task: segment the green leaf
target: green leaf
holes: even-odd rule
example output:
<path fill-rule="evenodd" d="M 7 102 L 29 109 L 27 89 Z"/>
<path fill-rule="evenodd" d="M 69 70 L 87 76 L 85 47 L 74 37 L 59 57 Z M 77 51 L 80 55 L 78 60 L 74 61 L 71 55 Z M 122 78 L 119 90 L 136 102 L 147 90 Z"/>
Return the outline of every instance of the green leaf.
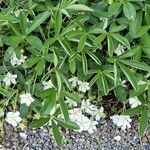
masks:
<path fill-rule="evenodd" d="M 41 59 L 40 59 L 35 68 L 36 71 L 39 76 L 42 74 L 45 68 L 45 62 L 43 58 Z"/>
<path fill-rule="evenodd" d="M 113 16 L 119 9 L 121 5 L 121 3 L 119 2 L 113 2 L 113 3 L 109 5 L 108 9 L 108 13 L 109 17 Z"/>
<path fill-rule="evenodd" d="M 89 84 L 90 84 L 91 87 L 98 79 L 100 75 L 99 74 L 98 72 L 92 79 Z"/>
<path fill-rule="evenodd" d="M 48 122 L 50 118 L 48 117 L 46 118 L 41 118 L 32 122 L 30 126 L 32 128 L 39 128 L 43 126 Z"/>
<path fill-rule="evenodd" d="M 82 52 L 82 63 L 83 69 L 83 73 L 86 75 L 88 71 L 87 60 L 86 56 L 84 52 Z"/>
<path fill-rule="evenodd" d="M 115 82 L 115 86 L 118 85 L 119 79 L 119 69 L 115 61 L 114 66 L 114 76 Z"/>
<path fill-rule="evenodd" d="M 64 127 L 69 128 L 67 129 L 79 130 L 80 128 L 77 124 L 70 121 L 67 121 L 67 122 L 64 120 L 60 118 L 54 118 L 58 123 L 59 124 Z"/>
<path fill-rule="evenodd" d="M 62 91 L 63 86 L 61 77 L 57 69 L 56 72 L 55 70 L 57 81 L 58 91 L 58 95 L 59 97 Z"/>
<path fill-rule="evenodd" d="M 60 33 L 62 24 L 62 12 L 59 10 L 58 10 L 55 15 L 55 34 L 56 38 Z"/>
<path fill-rule="evenodd" d="M 34 35 L 31 36 L 27 36 L 26 40 L 28 44 L 30 44 L 33 48 L 37 48 L 36 49 L 41 51 L 43 47 L 43 44 L 41 40 L 36 36 L 32 36 Z"/>
<path fill-rule="evenodd" d="M 134 108 L 131 108 L 125 111 L 124 114 L 125 115 L 130 115 L 130 117 L 132 117 L 139 114 L 140 112 L 141 114 L 142 109 L 141 105 Z"/>
<path fill-rule="evenodd" d="M 135 33 L 134 38 L 138 38 L 142 36 L 147 33 L 148 29 L 149 31 L 149 26 L 143 26 Z"/>
<path fill-rule="evenodd" d="M 141 115 L 140 122 L 140 131 L 139 129 L 140 135 L 144 135 L 145 132 L 148 126 L 148 110 L 145 109 L 147 108 L 145 108 L 142 113 Z"/>
<path fill-rule="evenodd" d="M 68 110 L 67 106 L 64 100 L 64 98 L 60 97 L 59 100 L 60 107 L 63 114 L 64 118 L 66 122 L 69 121 L 69 117 Z"/>
<path fill-rule="evenodd" d="M 130 20 L 135 18 L 136 16 L 136 11 L 134 6 L 129 2 L 125 2 L 123 5 L 123 11 L 125 16 Z"/>
<path fill-rule="evenodd" d="M 124 45 L 129 49 L 130 49 L 130 44 L 128 40 L 124 37 L 123 36 L 116 33 L 111 33 L 111 36 Z"/>
<path fill-rule="evenodd" d="M 121 58 L 121 59 L 130 57 L 134 56 L 137 52 L 141 50 L 141 48 L 142 47 L 138 46 L 132 49 L 127 51 L 119 56 L 117 57 L 120 58 Z"/>
<path fill-rule="evenodd" d="M 9 24 L 12 29 L 15 33 L 17 35 L 21 35 L 21 31 L 19 29 L 17 24 L 10 22 L 9 23 Z"/>
<path fill-rule="evenodd" d="M 97 56 L 92 52 L 88 50 L 86 50 L 86 52 L 95 62 L 96 63 L 99 65 L 101 65 L 101 62 Z"/>
<path fill-rule="evenodd" d="M 77 61 L 73 60 L 69 62 L 69 68 L 72 74 L 74 74 L 76 70 L 76 62 Z"/>
<path fill-rule="evenodd" d="M 147 25 L 150 26 L 150 5 L 146 5 L 145 10 L 145 14 Z"/>
<path fill-rule="evenodd" d="M 144 84 L 140 85 L 139 86 L 139 90 L 138 91 L 134 90 L 133 89 L 130 93 L 130 97 L 134 97 L 137 96 L 135 97 L 139 96 L 145 92 L 147 85 L 147 83 Z"/>
<path fill-rule="evenodd" d="M 94 11 L 94 10 L 84 5 L 80 4 L 72 4 L 74 5 L 70 5 L 66 7 L 66 9 L 74 11 Z"/>
<path fill-rule="evenodd" d="M 106 35 L 104 32 L 103 34 L 102 34 L 95 38 L 94 43 L 96 45 L 102 44 L 100 43 L 105 39 Z"/>
<path fill-rule="evenodd" d="M 133 73 L 124 65 L 118 62 L 117 63 L 127 78 L 131 84 L 134 88 L 134 89 L 138 91 L 139 87 L 138 86 L 137 80 Z"/>
<path fill-rule="evenodd" d="M 108 53 L 111 58 L 113 56 L 114 48 L 114 43 L 112 37 L 109 35 L 107 35 L 108 49 Z"/>
<path fill-rule="evenodd" d="M 118 101 L 122 102 L 123 103 L 127 101 L 127 95 L 124 87 L 122 86 L 118 86 L 113 90 L 115 91 L 115 95 Z"/>
<path fill-rule="evenodd" d="M 12 47 L 10 47 L 5 51 L 4 56 L 4 61 L 7 61 L 5 62 L 9 61 L 14 52 L 14 48 Z"/>
<path fill-rule="evenodd" d="M 149 72 L 150 70 L 150 66 L 148 64 L 141 62 L 140 62 L 136 60 L 122 59 L 117 59 L 118 61 L 126 65 L 128 65 L 135 68 L 142 70 L 147 71 Z"/>
<path fill-rule="evenodd" d="M 48 92 L 48 97 L 45 99 L 44 104 L 41 109 L 40 112 L 40 114 L 42 117 L 47 116 L 49 115 L 51 110 L 52 110 L 56 103 L 56 93 L 57 93 L 55 89 L 53 88 L 51 89 L 49 89 Z"/>
<path fill-rule="evenodd" d="M 24 66 L 26 68 L 30 68 L 36 64 L 38 61 L 39 63 L 40 57 L 35 57 L 37 56 L 29 58 L 25 61 Z"/>
<path fill-rule="evenodd" d="M 84 48 L 84 47 L 86 40 L 87 37 L 86 34 L 83 34 L 80 39 L 78 45 L 78 49 L 77 47 L 78 52 L 81 52 Z"/>
<path fill-rule="evenodd" d="M 20 107 L 20 112 L 19 110 L 21 118 L 26 118 L 28 114 L 29 108 L 26 104 L 22 104 Z"/>
<path fill-rule="evenodd" d="M 54 121 L 52 119 L 52 130 L 54 138 L 56 143 L 59 148 L 62 146 L 62 136 L 60 132 L 58 127 Z"/>
<path fill-rule="evenodd" d="M 67 92 L 69 91 L 65 91 L 63 92 L 64 96 L 65 96 L 72 100 L 76 102 L 81 102 L 81 100 L 78 94 L 74 92 L 73 93 Z"/>
<path fill-rule="evenodd" d="M 63 49 L 65 50 L 66 54 L 68 54 L 70 57 L 71 53 L 70 51 L 71 49 L 67 42 L 60 40 L 58 40 Z"/>
<path fill-rule="evenodd" d="M 20 14 L 19 18 L 20 16 L 20 24 L 21 30 L 24 35 L 26 34 L 27 23 L 27 19 L 25 14 L 24 11 L 21 11 Z"/>
<path fill-rule="evenodd" d="M 150 101 L 150 83 L 148 82 L 147 90 L 148 94 L 148 101 Z"/>
<path fill-rule="evenodd" d="M 23 42 L 23 37 L 22 37 L 19 35 L 15 35 L 11 36 L 8 36 L 4 41 L 7 45 L 16 46 L 22 42 Z"/>
<path fill-rule="evenodd" d="M 111 27 L 110 33 L 111 32 L 119 32 L 123 30 L 128 26 L 124 25 L 118 25 L 120 26 L 115 26 Z"/>
<path fill-rule="evenodd" d="M 108 83 L 105 76 L 102 74 L 100 74 L 99 78 L 102 84 L 102 88 L 101 86 L 103 92 L 104 92 L 105 95 L 107 95 L 109 91 Z"/>
<path fill-rule="evenodd" d="M 41 13 L 37 16 L 36 17 L 33 21 L 29 27 L 27 31 L 27 34 L 29 34 L 33 31 L 41 24 L 50 16 L 50 13 L 47 11 Z"/>

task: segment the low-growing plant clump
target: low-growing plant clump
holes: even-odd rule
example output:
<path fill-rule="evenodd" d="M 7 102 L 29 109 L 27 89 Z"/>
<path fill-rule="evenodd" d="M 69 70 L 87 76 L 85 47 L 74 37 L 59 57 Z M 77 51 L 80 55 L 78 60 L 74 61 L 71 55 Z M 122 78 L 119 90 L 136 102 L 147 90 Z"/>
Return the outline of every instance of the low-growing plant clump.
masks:
<path fill-rule="evenodd" d="M 51 126 L 54 138 L 58 146 L 61 147 L 63 139 L 59 126 L 72 129 L 78 132 L 86 131 L 91 134 L 96 131 L 99 121 L 107 116 L 112 119 L 113 123 L 124 131 L 131 126 L 132 121 L 131 117 L 138 116 L 140 124 L 139 129 L 139 134 L 143 136 L 147 128 L 150 109 L 150 37 L 149 33 L 150 23 L 150 0 L 27 0 L 0 0 L 0 74 L 0 116 L 1 138 L 4 133 L 3 126 L 5 122 L 22 129 L 27 128 L 39 128 L 47 124 Z M 119 103 L 119 112 L 116 104 L 111 107 L 111 111 L 114 115 L 108 116 L 106 110 L 110 105 L 105 102 L 105 108 L 103 105 L 103 97 L 107 97 L 110 93 L 113 97 L 113 101 Z"/>

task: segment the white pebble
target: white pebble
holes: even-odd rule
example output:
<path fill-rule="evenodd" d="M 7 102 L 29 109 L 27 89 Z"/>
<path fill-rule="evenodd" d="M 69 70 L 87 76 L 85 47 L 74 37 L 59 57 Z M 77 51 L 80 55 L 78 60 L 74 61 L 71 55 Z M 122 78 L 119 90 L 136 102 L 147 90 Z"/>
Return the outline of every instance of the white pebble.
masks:
<path fill-rule="evenodd" d="M 121 136 L 118 135 L 113 138 L 118 142 L 121 140 Z"/>

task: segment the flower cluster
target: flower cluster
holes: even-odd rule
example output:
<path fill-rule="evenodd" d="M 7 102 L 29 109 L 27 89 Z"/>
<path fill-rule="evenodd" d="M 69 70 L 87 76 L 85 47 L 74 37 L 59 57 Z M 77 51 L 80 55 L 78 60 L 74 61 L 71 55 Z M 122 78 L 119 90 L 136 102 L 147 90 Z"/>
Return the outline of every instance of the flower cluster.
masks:
<path fill-rule="evenodd" d="M 20 114 L 21 113 L 17 111 L 15 112 L 8 112 L 6 117 L 5 120 L 10 124 L 15 127 L 19 124 L 17 123 L 20 123 L 22 119 L 21 120 Z"/>
<path fill-rule="evenodd" d="M 130 124 L 132 120 L 131 119 L 129 115 L 115 115 L 111 117 L 110 117 L 115 125 L 116 125 L 120 128 L 125 131 L 126 128 L 130 128 L 132 126 Z"/>
<path fill-rule="evenodd" d="M 138 99 L 137 97 L 132 97 L 129 99 L 129 103 L 131 106 L 131 108 L 134 108 L 142 104 Z"/>
<path fill-rule="evenodd" d="M 80 127 L 80 130 L 77 131 L 81 132 L 83 131 L 87 131 L 91 134 L 97 129 L 96 126 L 98 123 L 98 122 L 100 119 L 105 117 L 104 110 L 104 108 L 102 107 L 99 109 L 94 105 L 90 103 L 90 100 L 86 99 L 88 100 L 83 100 L 81 104 L 81 107 L 79 108 L 74 108 L 70 110 L 69 111 L 70 119 L 72 122 L 76 122 Z M 76 106 L 78 105 L 73 105 Z"/>
<path fill-rule="evenodd" d="M 20 65 L 26 61 L 24 60 L 28 57 L 22 55 L 21 53 L 20 59 L 18 58 L 17 57 L 15 53 L 14 52 L 11 58 L 11 62 L 10 60 L 12 66 L 19 65 Z"/>
<path fill-rule="evenodd" d="M 88 82 L 80 81 L 77 77 L 73 77 L 68 80 L 72 85 L 73 88 L 77 87 L 78 86 L 79 86 L 78 90 L 84 93 L 86 93 L 89 89 L 90 91 L 90 87 Z"/>

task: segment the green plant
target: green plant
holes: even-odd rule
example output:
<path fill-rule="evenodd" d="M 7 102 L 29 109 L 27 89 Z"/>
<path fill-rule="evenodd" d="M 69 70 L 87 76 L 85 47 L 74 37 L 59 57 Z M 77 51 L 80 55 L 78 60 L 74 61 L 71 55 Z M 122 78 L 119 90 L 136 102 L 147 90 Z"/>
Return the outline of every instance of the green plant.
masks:
<path fill-rule="evenodd" d="M 150 84 L 149 79 L 150 65 L 150 41 L 149 29 L 150 25 L 150 5 L 148 0 L 108 0 L 104 1 L 92 0 L 31 0 L 27 1 L 21 0 L 1 0 L 0 25 L 0 78 L 1 84 L 0 89 L 1 97 L 0 106 L 2 111 L 8 111 L 8 105 L 14 110 L 19 110 L 21 117 L 25 122 L 35 114 L 37 115 L 31 119 L 33 120 L 29 127 L 38 128 L 51 121 L 52 129 L 56 142 L 59 147 L 62 145 L 61 139 L 61 134 L 58 129 L 58 125 L 66 127 L 70 129 L 79 129 L 79 126 L 69 120 L 68 107 L 65 102 L 65 96 L 80 103 L 83 96 L 76 88 L 73 88 L 68 80 L 71 76 L 76 76 L 81 80 L 89 82 L 91 89 L 83 95 L 87 98 L 91 93 L 96 97 L 102 97 L 112 93 L 115 95 L 116 99 L 125 105 L 127 109 L 122 110 L 122 114 L 133 116 L 140 115 L 140 134 L 143 135 L 148 125 L 148 117 L 150 109 Z M 35 99 L 29 107 L 25 104 L 20 102 L 19 95 L 23 93 L 31 94 Z M 127 104 L 128 98 L 137 97 L 142 104 L 135 108 L 129 108 Z M 13 80 L 9 83 L 5 75 L 9 72 L 17 75 L 17 84 Z M 43 90 L 43 82 L 51 79 L 53 87 Z M 121 82 L 126 79 L 126 88 Z M 62 113 L 64 119 L 57 117 Z M 4 115 L 0 120 L 4 121 Z"/>

